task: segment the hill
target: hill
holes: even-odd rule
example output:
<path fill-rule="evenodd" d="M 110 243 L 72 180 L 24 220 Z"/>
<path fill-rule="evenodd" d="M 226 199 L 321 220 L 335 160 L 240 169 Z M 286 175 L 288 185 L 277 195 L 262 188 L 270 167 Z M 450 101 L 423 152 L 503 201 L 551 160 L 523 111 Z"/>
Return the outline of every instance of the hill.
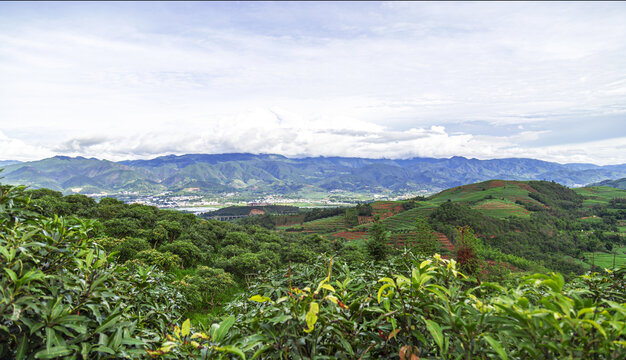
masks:
<path fill-rule="evenodd" d="M 568 186 L 579 186 L 608 178 L 626 177 L 626 165 L 597 166 L 590 164 L 561 164 L 531 159 L 518 158 L 483 160 L 454 157 L 447 159 L 423 158 L 401 159 L 380 159 L 329 157 L 288 158 L 281 155 L 234 153 L 230 154 L 191 154 L 178 156 L 172 155 L 152 159 L 114 162 L 92 158 L 56 156 L 52 158 L 36 161 L 1 165 L 5 182 L 11 184 L 25 184 L 36 188 L 44 187 L 68 193 L 88 193 L 105 192 L 112 194 L 125 192 L 146 195 L 164 192 L 183 193 L 193 188 L 196 194 L 219 194 L 233 192 L 250 199 L 259 194 L 278 194 L 303 198 L 311 198 L 324 196 L 337 191 L 371 196 L 375 194 L 400 195 L 419 191 L 436 192 L 449 188 L 496 178 L 506 180 L 550 180 Z M 485 205 L 496 208 L 502 204 Z"/>
<path fill-rule="evenodd" d="M 622 179 L 612 180 L 606 180 L 596 183 L 589 185 L 592 186 L 604 186 L 622 189 L 626 190 L 626 178 L 620 178 Z"/>
<path fill-rule="evenodd" d="M 546 267 L 568 273 L 581 273 L 595 263 L 595 257 L 591 258 L 589 251 L 596 251 L 599 259 L 615 247 L 618 264 L 623 254 L 619 247 L 623 242 L 623 236 L 626 232 L 626 211 L 621 208 L 619 198 L 626 198 L 626 191 L 605 187 L 579 188 L 572 190 L 554 182 L 490 180 L 448 189 L 426 198 L 422 197 L 400 202 L 375 202 L 371 204 L 373 214 L 381 217 L 380 222 L 390 234 L 389 243 L 402 246 L 417 240 L 416 223 L 420 218 L 425 219 L 435 231 L 443 253 L 452 251 L 451 244 L 459 241 L 457 228 L 468 225 L 472 227 L 485 246 L 482 250 L 485 257 L 492 260 L 505 261 L 521 269 Z M 368 238 L 373 218 L 350 226 L 346 213 L 342 224 L 340 216 L 291 226 L 290 231 L 311 231 L 332 236 L 352 243 L 363 244 Z"/>

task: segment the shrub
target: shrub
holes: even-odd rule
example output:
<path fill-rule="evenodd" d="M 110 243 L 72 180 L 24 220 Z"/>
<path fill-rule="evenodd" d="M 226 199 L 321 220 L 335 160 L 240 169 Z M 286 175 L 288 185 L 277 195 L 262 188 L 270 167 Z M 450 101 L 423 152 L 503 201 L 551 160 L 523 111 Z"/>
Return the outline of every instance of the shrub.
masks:
<path fill-rule="evenodd" d="M 153 265 L 158 267 L 161 269 L 166 271 L 181 267 L 182 263 L 181 258 L 177 255 L 173 254 L 169 252 L 160 252 L 154 249 L 149 249 L 140 252 L 136 254 L 135 259 L 139 262 L 144 263 L 148 265 Z"/>
<path fill-rule="evenodd" d="M 113 251 L 117 252 L 117 260 L 122 263 L 128 260 L 134 259 L 137 254 L 142 251 L 149 250 L 150 248 L 149 244 L 145 239 L 137 238 L 128 238 L 123 240 L 113 248 Z"/>
<path fill-rule="evenodd" d="M 204 255 L 200 249 L 190 241 L 183 241 L 177 240 L 171 243 L 162 246 L 158 249 L 162 252 L 169 252 L 173 254 L 178 255 L 182 261 L 183 267 L 192 267 L 201 262 L 205 259 Z"/>
<path fill-rule="evenodd" d="M 145 358 L 145 344 L 163 335 L 168 325 L 180 316 L 183 302 L 181 295 L 168 285 L 167 275 L 155 269 L 131 269 L 116 264 L 97 242 L 92 240 L 95 222 L 76 218 L 42 218 L 20 210 L 19 193 L 3 192 L 0 205 L 9 211 L 0 212 L 0 359 L 55 358 Z"/>

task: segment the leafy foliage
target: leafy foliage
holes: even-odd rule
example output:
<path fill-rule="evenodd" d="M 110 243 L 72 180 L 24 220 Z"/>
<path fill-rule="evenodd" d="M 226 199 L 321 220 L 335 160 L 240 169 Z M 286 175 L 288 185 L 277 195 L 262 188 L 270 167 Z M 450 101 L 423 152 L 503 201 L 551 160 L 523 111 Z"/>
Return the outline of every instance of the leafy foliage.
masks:
<path fill-rule="evenodd" d="M 21 188 L 3 187 L 0 202 L 3 209 L 0 225 L 0 323 L 0 358 L 55 358 L 59 357 L 92 358 L 122 357 L 139 358 L 144 354 L 144 345 L 161 336 L 168 324 L 181 315 L 185 301 L 168 283 L 167 275 L 152 268 L 138 267 L 132 268 L 116 265 L 99 244 L 93 241 L 98 229 L 94 221 L 75 218 L 43 218 L 19 208 L 28 202 Z"/>
<path fill-rule="evenodd" d="M 582 276 L 569 283 L 556 273 L 530 275 L 518 278 L 507 286 L 484 282 L 480 284 L 460 272 L 455 261 L 443 259 L 439 255 L 429 258 L 417 257 L 409 252 L 400 257 L 391 258 L 388 263 L 370 263 L 352 270 L 344 264 L 302 265 L 289 269 L 285 277 L 285 270 L 269 272 L 264 278 L 226 307 L 233 325 L 224 337 L 205 337 L 214 342 L 201 347 L 187 342 L 185 357 L 203 358 L 205 351 L 229 348 L 240 357 L 275 359 L 294 358 L 381 359 L 412 358 L 416 355 L 422 358 L 497 358 L 501 359 L 578 358 L 615 359 L 625 355 L 626 308 L 623 303 L 626 269 Z M 164 356 L 182 358 L 182 354 L 169 351 Z M 173 350 L 171 339 L 160 349 Z"/>

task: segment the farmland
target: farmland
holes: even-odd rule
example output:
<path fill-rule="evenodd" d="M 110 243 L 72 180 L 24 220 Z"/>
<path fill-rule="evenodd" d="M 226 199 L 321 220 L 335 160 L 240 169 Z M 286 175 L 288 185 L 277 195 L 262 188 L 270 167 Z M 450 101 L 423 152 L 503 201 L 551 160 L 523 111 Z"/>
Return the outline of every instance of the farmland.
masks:
<path fill-rule="evenodd" d="M 593 252 L 595 253 L 587 252 L 584 253 L 586 263 L 595 265 L 602 268 L 613 269 L 614 267 L 613 261 L 615 260 L 615 267 L 624 266 L 626 265 L 626 246 L 622 246 L 614 249 L 614 254 L 611 252 Z"/>
<path fill-rule="evenodd" d="M 609 187 L 599 186 L 595 186 L 593 187 L 575 188 L 574 191 L 580 195 L 584 196 L 586 198 L 582 204 L 586 207 L 591 207 L 595 205 L 607 205 L 611 199 L 620 198 L 626 198 L 626 190 L 618 189 Z"/>

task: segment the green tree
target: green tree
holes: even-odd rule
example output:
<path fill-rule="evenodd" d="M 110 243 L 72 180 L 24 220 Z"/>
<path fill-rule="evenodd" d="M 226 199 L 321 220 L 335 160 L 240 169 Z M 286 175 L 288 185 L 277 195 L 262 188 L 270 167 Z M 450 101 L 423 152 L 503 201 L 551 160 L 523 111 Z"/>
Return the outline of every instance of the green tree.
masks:
<path fill-rule="evenodd" d="M 369 231 L 370 237 L 367 243 L 367 249 L 370 256 L 372 259 L 379 261 L 385 260 L 389 252 L 389 247 L 388 245 L 390 236 L 390 232 L 386 230 L 383 224 L 377 221 L 372 226 Z"/>
<path fill-rule="evenodd" d="M 429 225 L 427 221 L 422 217 L 418 217 L 416 220 L 416 235 L 415 237 L 416 243 L 413 244 L 412 248 L 414 252 L 424 255 L 431 255 L 435 253 L 439 250 L 440 246 L 439 242 L 432 229 Z"/>

